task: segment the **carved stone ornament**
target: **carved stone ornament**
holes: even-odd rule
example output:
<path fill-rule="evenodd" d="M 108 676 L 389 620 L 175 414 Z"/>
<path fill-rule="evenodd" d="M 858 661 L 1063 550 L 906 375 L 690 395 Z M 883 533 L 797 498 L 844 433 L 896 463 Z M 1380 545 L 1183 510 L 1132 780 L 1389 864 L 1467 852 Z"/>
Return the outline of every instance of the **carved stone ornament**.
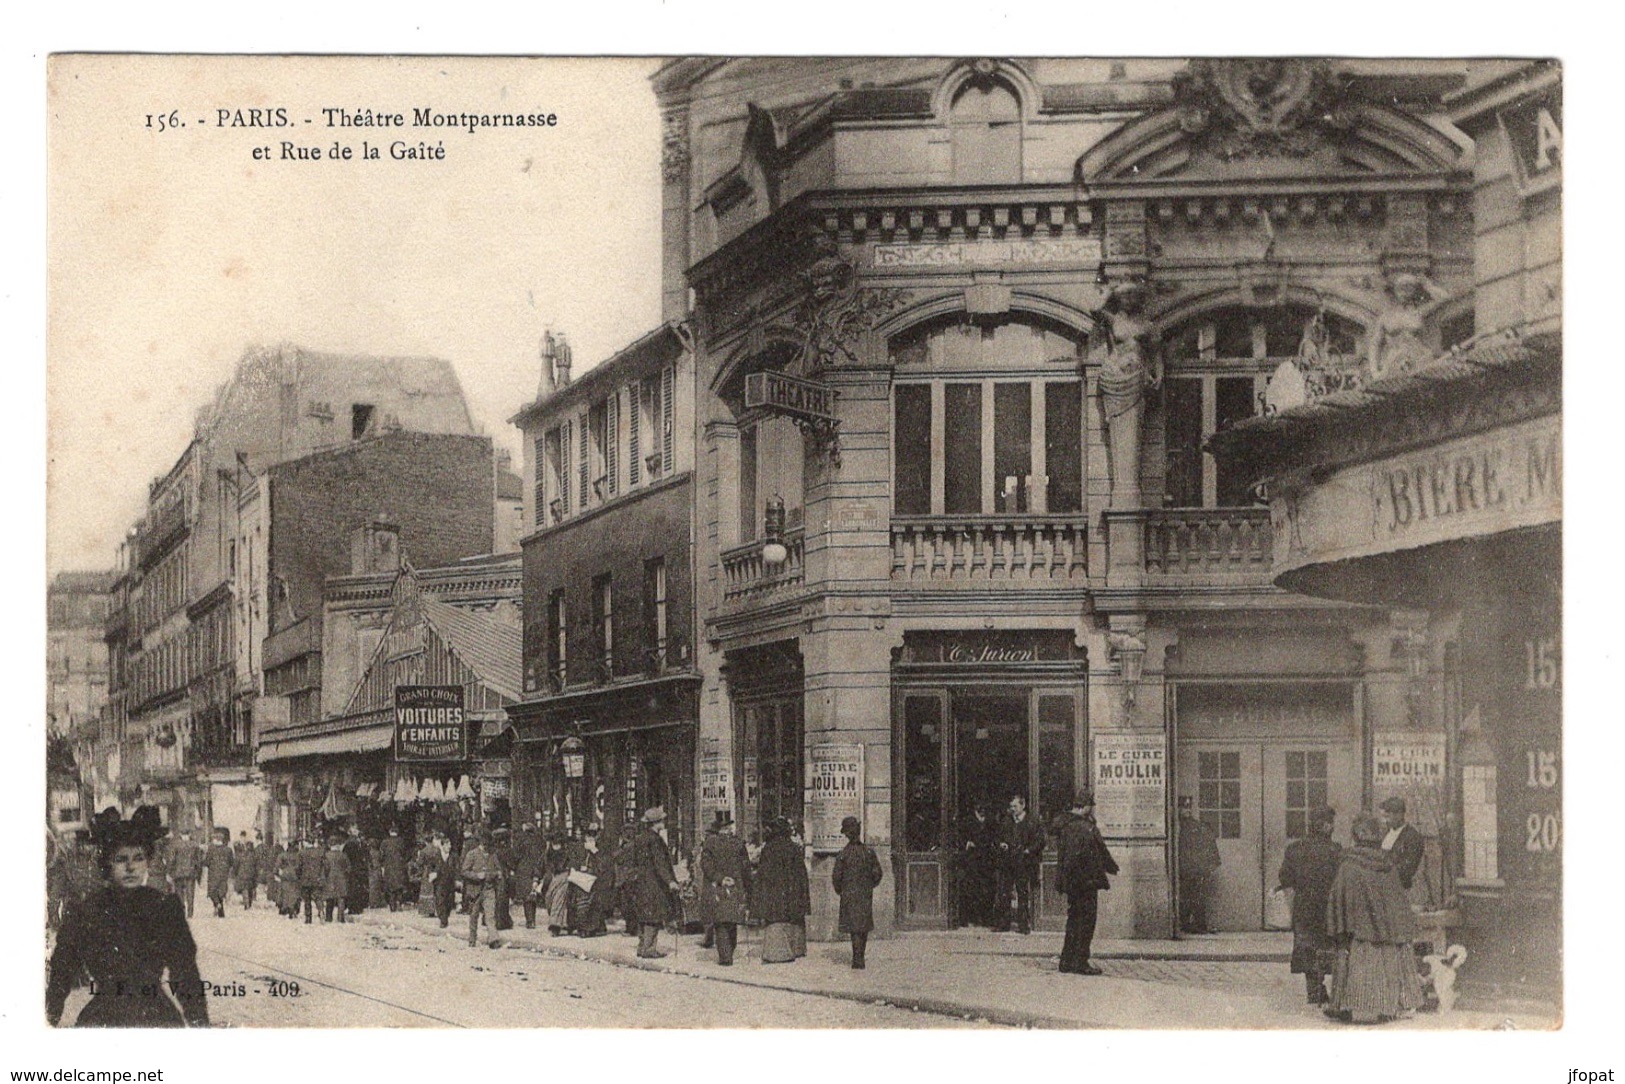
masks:
<path fill-rule="evenodd" d="M 794 321 L 804 340 L 798 364 L 805 375 L 848 361 L 857 361 L 856 349 L 863 335 L 875 327 L 903 303 L 906 292 L 892 288 L 860 288 L 854 266 L 840 254 L 834 241 L 818 230 L 809 237 L 814 258 L 801 274 L 803 293 Z"/>
<path fill-rule="evenodd" d="M 1304 157 L 1321 141 L 1348 130 L 1353 122 L 1346 103 L 1347 79 L 1333 71 L 1328 61 L 1285 58 L 1193 59 L 1188 70 L 1173 80 L 1181 129 L 1197 137 L 1224 161 L 1252 157 Z"/>
<path fill-rule="evenodd" d="M 678 112 L 669 112 L 663 118 L 662 163 L 662 174 L 665 184 L 677 184 L 684 180 L 691 160 L 685 114 Z"/>

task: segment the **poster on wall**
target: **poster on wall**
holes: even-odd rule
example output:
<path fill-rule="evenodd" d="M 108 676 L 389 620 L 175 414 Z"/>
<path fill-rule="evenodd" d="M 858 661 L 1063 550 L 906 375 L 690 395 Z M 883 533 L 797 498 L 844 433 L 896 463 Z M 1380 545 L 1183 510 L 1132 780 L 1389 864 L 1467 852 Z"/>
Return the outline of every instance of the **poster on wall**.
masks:
<path fill-rule="evenodd" d="M 1166 814 L 1167 754 L 1165 736 L 1160 733 L 1097 733 L 1093 739 L 1095 814 L 1101 833 L 1110 838 L 1161 838 L 1167 835 Z"/>
<path fill-rule="evenodd" d="M 1374 806 L 1396 795 L 1406 801 L 1408 821 L 1426 835 L 1436 835 L 1440 830 L 1445 800 L 1446 735 L 1442 732 L 1379 732 L 1373 735 L 1372 752 L 1372 789 Z"/>
<path fill-rule="evenodd" d="M 865 750 L 863 744 L 823 744 L 812 746 L 809 751 L 807 792 L 807 842 L 815 853 L 836 853 L 848 842 L 840 830 L 844 817 L 853 816 L 862 821 L 864 814 L 864 784 Z"/>
<path fill-rule="evenodd" d="M 722 812 L 734 817 L 732 772 L 730 760 L 716 751 L 709 751 L 701 756 L 700 771 L 699 812 L 703 825 L 709 825 L 715 818 L 716 813 Z"/>

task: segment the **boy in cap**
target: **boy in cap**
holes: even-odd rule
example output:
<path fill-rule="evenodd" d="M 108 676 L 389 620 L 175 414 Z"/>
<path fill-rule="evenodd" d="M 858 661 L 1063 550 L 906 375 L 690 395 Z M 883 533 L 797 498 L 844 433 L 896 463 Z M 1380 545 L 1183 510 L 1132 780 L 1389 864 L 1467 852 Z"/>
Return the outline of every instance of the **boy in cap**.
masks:
<path fill-rule="evenodd" d="M 842 822 L 842 834 L 850 841 L 836 858 L 832 872 L 833 887 L 840 899 L 839 916 L 840 928 L 850 934 L 852 949 L 851 969 L 864 969 L 867 939 L 874 926 L 872 899 L 874 889 L 880 884 L 883 874 L 881 865 L 873 849 L 861 842 L 861 825 L 856 817 L 848 816 Z"/>

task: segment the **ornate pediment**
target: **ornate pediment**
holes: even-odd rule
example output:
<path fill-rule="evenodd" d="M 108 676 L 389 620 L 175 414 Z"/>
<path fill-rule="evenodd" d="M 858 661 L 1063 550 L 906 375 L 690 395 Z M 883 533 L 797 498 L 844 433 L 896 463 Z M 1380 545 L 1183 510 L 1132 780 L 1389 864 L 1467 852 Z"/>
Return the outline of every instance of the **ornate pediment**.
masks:
<path fill-rule="evenodd" d="M 1450 173 L 1459 169 L 1464 147 L 1423 120 L 1383 104 L 1360 99 L 1355 82 L 1331 61 L 1294 58 L 1197 59 L 1172 81 L 1174 100 L 1169 106 L 1130 122 L 1087 151 L 1078 161 L 1079 180 L 1090 185 L 1130 184 L 1153 180 L 1263 180 L 1288 177 Z"/>

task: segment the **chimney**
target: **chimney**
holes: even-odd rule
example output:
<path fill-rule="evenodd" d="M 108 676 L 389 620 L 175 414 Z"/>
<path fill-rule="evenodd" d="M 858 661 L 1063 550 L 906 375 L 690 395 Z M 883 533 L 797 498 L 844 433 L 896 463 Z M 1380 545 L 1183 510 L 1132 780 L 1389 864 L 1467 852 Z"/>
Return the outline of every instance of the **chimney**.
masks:
<path fill-rule="evenodd" d="M 398 525 L 375 521 L 351 533 L 351 575 L 363 575 L 398 571 L 401 565 Z"/>
<path fill-rule="evenodd" d="M 562 332 L 556 334 L 549 330 L 544 332 L 542 347 L 543 372 L 539 397 L 544 397 L 568 385 L 570 381 L 572 356 L 567 338 Z"/>

